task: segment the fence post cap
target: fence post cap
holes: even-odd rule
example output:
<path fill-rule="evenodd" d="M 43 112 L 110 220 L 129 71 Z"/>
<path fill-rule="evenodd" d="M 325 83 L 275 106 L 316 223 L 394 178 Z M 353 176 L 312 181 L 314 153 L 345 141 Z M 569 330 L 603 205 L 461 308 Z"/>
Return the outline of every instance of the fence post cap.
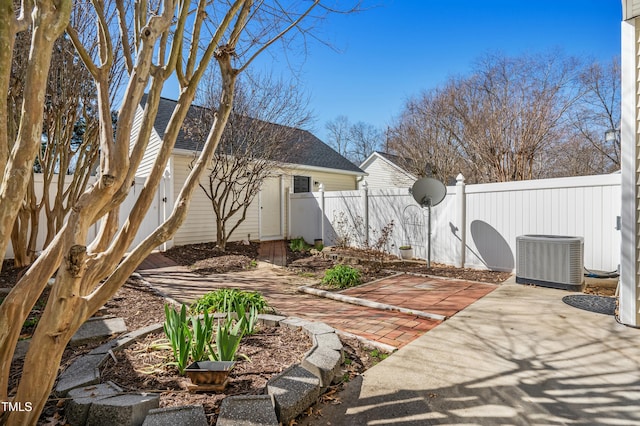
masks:
<path fill-rule="evenodd" d="M 368 183 L 365 181 L 363 181 L 361 187 L 361 189 L 366 190 L 364 191 L 368 190 Z"/>
<path fill-rule="evenodd" d="M 465 179 L 465 178 L 462 173 L 459 173 L 456 178 L 457 183 L 459 184 L 464 183 Z"/>
<path fill-rule="evenodd" d="M 319 190 L 320 192 L 324 192 L 324 188 L 325 188 L 323 183 L 320 183 L 319 186 Z"/>

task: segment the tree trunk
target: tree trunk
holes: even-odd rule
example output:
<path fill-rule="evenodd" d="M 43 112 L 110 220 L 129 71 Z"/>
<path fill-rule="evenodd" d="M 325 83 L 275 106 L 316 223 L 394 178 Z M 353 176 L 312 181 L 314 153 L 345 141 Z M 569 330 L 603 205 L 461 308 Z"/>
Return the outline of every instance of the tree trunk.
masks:
<path fill-rule="evenodd" d="M 47 279 L 57 269 L 61 259 L 61 249 L 60 238 L 53 241 L 45 254 L 34 263 L 6 297 L 0 307 L 0 401 L 8 401 L 7 397 L 10 367 L 17 342 L 21 331 L 21 327 L 35 303 L 42 293 L 47 283 Z"/>
<path fill-rule="evenodd" d="M 27 258 L 27 239 L 29 227 L 28 222 L 29 213 L 22 207 L 19 211 L 15 221 L 11 235 L 11 239 L 14 261 L 14 267 L 21 268 L 30 264 L 30 262 Z"/>
<path fill-rule="evenodd" d="M 25 267 L 34 262 L 37 242 L 37 237 L 39 229 L 39 209 L 35 193 L 35 186 L 33 175 L 28 185 L 24 202 L 19 211 L 15 221 L 11 239 L 14 255 L 14 267 Z"/>
<path fill-rule="evenodd" d="M 0 175 L 3 175 L 6 167 L 9 154 L 9 125 L 8 102 L 6 94 L 9 90 L 12 63 L 13 51 L 16 33 L 15 28 L 15 14 L 13 4 L 13 0 L 0 0 L 0 95 L 0 135 Z"/>
<path fill-rule="evenodd" d="M 32 411 L 15 411 L 8 414 L 7 425 L 35 425 L 52 388 L 58 373 L 58 368 L 66 345 L 80 325 L 89 317 L 86 300 L 78 295 L 60 294 L 61 285 L 55 285 L 50 298 L 54 301 L 48 303 L 34 334 L 30 346 L 39 350 L 29 350 L 25 358 L 24 367 L 17 393 L 12 401 L 24 404 L 28 402 L 32 404 Z M 56 281 L 62 282 L 68 278 L 64 272 Z"/>
<path fill-rule="evenodd" d="M 224 232 L 224 222 L 221 217 L 217 216 L 216 217 L 216 243 L 219 249 L 223 251 L 223 252 L 226 251 L 226 240 Z"/>
<path fill-rule="evenodd" d="M 18 130 L 17 142 L 12 151 L 9 160 L 10 168 L 3 171 L 4 175 L 0 188 L 0 259 L 4 258 L 19 207 L 23 200 L 32 173 L 33 163 L 41 140 L 43 119 L 43 108 L 48 75 L 52 54 L 52 49 L 56 39 L 61 35 L 69 21 L 72 2 L 68 0 L 61 0 L 54 5 L 49 2 L 39 2 L 34 11 L 33 17 L 34 23 L 31 47 L 25 78 L 24 100 L 22 109 L 20 126 Z"/>

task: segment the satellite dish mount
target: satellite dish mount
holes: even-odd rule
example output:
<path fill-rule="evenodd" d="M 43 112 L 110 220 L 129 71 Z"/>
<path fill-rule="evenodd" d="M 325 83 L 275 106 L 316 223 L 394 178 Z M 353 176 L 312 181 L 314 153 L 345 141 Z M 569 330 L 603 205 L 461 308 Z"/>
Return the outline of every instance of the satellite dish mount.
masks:
<path fill-rule="evenodd" d="M 436 179 L 430 178 L 421 178 L 415 182 L 410 190 L 411 193 L 416 202 L 422 207 L 427 207 L 428 211 L 428 249 L 427 264 L 428 268 L 431 268 L 431 208 L 441 203 L 446 195 L 446 186 L 441 182 Z"/>

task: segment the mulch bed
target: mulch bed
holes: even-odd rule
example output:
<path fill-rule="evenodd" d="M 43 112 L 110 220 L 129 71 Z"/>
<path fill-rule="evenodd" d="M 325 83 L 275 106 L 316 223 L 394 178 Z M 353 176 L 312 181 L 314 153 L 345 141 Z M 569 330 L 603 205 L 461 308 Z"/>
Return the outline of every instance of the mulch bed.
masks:
<path fill-rule="evenodd" d="M 391 270 L 399 272 L 406 272 L 459 279 L 464 280 L 491 283 L 497 284 L 506 281 L 512 274 L 508 272 L 493 271 L 473 269 L 469 268 L 459 268 L 447 265 L 431 262 L 431 268 L 427 267 L 426 263 L 403 262 L 399 262 L 385 266 L 385 268 Z"/>
<path fill-rule="evenodd" d="M 233 371 L 229 387 L 225 394 L 260 393 L 269 378 L 293 363 L 298 362 L 309 347 L 309 338 L 296 332 L 284 328 L 274 331 L 267 331 L 259 336 L 252 336 L 248 342 L 250 346 L 241 348 L 240 352 L 246 353 L 251 359 L 251 363 L 241 361 Z M 187 379 L 176 374 L 175 368 L 164 366 L 161 374 L 152 375 L 131 372 L 139 367 L 132 359 L 138 359 L 142 362 L 160 362 L 154 353 L 143 350 L 146 339 L 120 353 L 115 353 L 119 363 L 111 366 L 111 372 L 106 371 L 105 380 L 111 380 L 127 390 L 142 389 L 162 391 L 161 405 L 169 406 L 203 403 L 211 419 L 215 418 L 217 406 L 224 395 L 194 394 L 181 390 Z M 111 315 L 123 318 L 130 331 L 155 323 L 164 321 L 164 299 L 139 279 L 132 276 L 96 316 Z M 256 258 L 258 245 L 253 243 L 249 245 L 230 243 L 225 253 L 208 244 L 175 247 L 169 253 L 176 262 L 185 265 L 198 265 L 196 272 L 214 271 L 225 272 L 251 267 L 252 260 Z M 347 361 L 343 367 L 345 381 L 356 376 L 380 360 L 354 339 L 343 339 Z M 46 404 L 39 424 L 64 425 L 64 401 L 53 398 Z M 83 355 L 105 341 L 100 341 L 79 347 L 69 347 L 65 350 L 61 365 L 61 372 Z M 22 270 L 14 267 L 11 261 L 6 261 L 0 276 L 0 287 L 12 288 Z M 22 363 L 18 360 L 12 364 L 11 372 L 12 384 L 10 388 L 14 390 L 21 373 Z M 46 301 L 46 293 L 34 311 L 36 317 Z M 332 388 L 323 398 L 330 399 L 340 386 Z M 23 334 L 26 338 L 33 330 L 32 326 L 23 328 Z M 164 337 L 159 334 L 148 338 L 152 340 Z M 276 350 L 270 352 L 269 347 Z"/>
<path fill-rule="evenodd" d="M 212 273 L 224 273 L 244 270 L 253 267 L 253 262 L 258 256 L 259 243 L 255 242 L 243 243 L 245 242 L 228 242 L 224 251 L 219 248 L 215 243 L 204 243 L 179 246 L 175 246 L 164 253 L 168 257 L 177 263 L 184 266 L 188 266 L 196 272 L 204 275 Z"/>
<path fill-rule="evenodd" d="M 18 277 L 21 275 L 25 268 L 15 268 L 13 259 L 7 259 L 3 261 L 1 270 L 0 271 L 0 288 L 12 288 L 18 280 Z"/>
<path fill-rule="evenodd" d="M 299 362 L 312 345 L 310 338 L 303 332 L 284 327 L 266 327 L 253 335 L 244 337 L 237 353 L 248 356 L 250 361 L 240 358 L 230 373 L 228 386 L 223 393 L 191 393 L 186 389 L 191 380 L 179 374 L 177 367 L 168 364 L 172 359 L 172 353 L 170 349 L 157 350 L 152 348 L 165 338 L 164 333 L 152 334 L 120 352 L 115 353 L 117 363 L 110 358 L 102 370 L 102 380 L 113 382 L 125 390 L 130 392 L 151 391 L 160 392 L 160 406 L 165 407 L 196 404 L 203 404 L 210 424 L 215 424 L 220 403 L 226 396 L 237 395 L 262 394 L 268 380 L 293 364 Z"/>
<path fill-rule="evenodd" d="M 339 256 L 344 260 L 335 260 L 306 252 L 306 256 L 300 254 L 286 266 L 292 271 L 314 277 L 321 280 L 325 271 L 339 263 L 346 263 L 359 270 L 363 283 L 369 282 L 389 276 L 395 273 L 405 272 L 489 283 L 501 283 L 510 277 L 511 273 L 505 272 L 482 270 L 467 268 L 457 268 L 452 266 L 431 262 L 431 268 L 427 267 L 426 262 L 418 261 L 399 261 L 397 257 L 390 255 L 386 255 L 382 258 L 374 258 L 369 251 L 354 249 L 337 249 L 330 252 Z"/>
<path fill-rule="evenodd" d="M 163 322 L 165 318 L 164 309 L 165 299 L 155 291 L 149 287 L 140 278 L 130 277 L 122 288 L 120 288 L 112 298 L 104 305 L 104 309 L 95 315 L 99 316 L 103 314 L 112 315 L 116 317 L 123 318 L 126 325 L 129 330 L 135 330 L 156 323 Z"/>

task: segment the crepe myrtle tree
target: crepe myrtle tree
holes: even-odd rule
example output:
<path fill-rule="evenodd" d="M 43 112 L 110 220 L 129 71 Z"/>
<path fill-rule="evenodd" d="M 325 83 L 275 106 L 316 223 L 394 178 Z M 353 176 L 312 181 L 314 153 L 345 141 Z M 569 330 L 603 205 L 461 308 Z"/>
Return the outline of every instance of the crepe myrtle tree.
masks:
<path fill-rule="evenodd" d="M 16 6 L 12 0 L 0 0 L 0 88 L 7 90 L 15 35 L 30 28 L 32 34 L 25 76 L 24 100 L 16 139 L 9 140 L 6 128 L 6 100 L 0 100 L 0 169 L 4 173 L 0 189 L 0 255 L 4 256 L 17 209 L 24 196 L 42 134 L 44 97 L 53 44 L 65 30 L 95 83 L 100 153 L 97 182 L 87 189 L 74 204 L 65 223 L 48 246 L 29 268 L 0 305 L 0 400 L 32 407 L 31 411 L 6 411 L 0 422 L 12 425 L 36 424 L 56 378 L 65 346 L 82 323 L 94 313 L 119 289 L 138 264 L 157 246 L 171 237 L 184 220 L 189 202 L 200 176 L 211 161 L 232 109 L 236 78 L 256 57 L 277 41 L 309 31 L 308 22 L 322 14 L 311 15 L 312 10 L 330 12 L 319 0 L 295 2 L 238 0 L 225 2 L 160 0 L 135 2 L 94 0 L 89 2 L 65 0 L 24 1 Z M 196 88 L 210 63 L 214 63 L 219 74 L 221 88 L 215 116 L 198 160 L 194 164 L 167 220 L 135 247 L 130 246 L 150 205 L 187 112 L 196 94 Z M 119 206 L 126 197 L 149 140 L 164 83 L 174 74 L 176 78 L 179 96 L 151 171 L 129 215 L 121 223 L 118 217 Z M 9 370 L 22 325 L 53 273 L 55 277 L 45 309 L 33 335 L 18 382 L 9 396 Z M 119 104 L 117 131 L 113 130 L 111 113 L 113 108 L 109 92 L 109 76 L 117 44 L 122 47 L 128 79 Z M 88 10 L 94 15 L 98 48 L 95 54 L 83 44 L 71 16 Z M 148 96 L 139 130 L 132 139 L 134 115 L 146 89 Z M 97 237 L 89 240 L 89 228 L 99 222 Z M 115 25 L 107 18 L 113 14 L 118 17 Z"/>
<path fill-rule="evenodd" d="M 12 233 L 12 242 L 14 257 L 14 267 L 23 267 L 31 263 L 35 257 L 38 232 L 44 230 L 45 237 L 42 247 L 46 247 L 61 227 L 71 207 L 85 189 L 97 162 L 99 150 L 97 128 L 97 109 L 94 104 L 95 96 L 95 85 L 87 69 L 80 60 L 69 37 L 61 36 L 55 41 L 45 96 L 44 115 L 41 146 L 38 150 L 25 198 L 18 213 Z M 25 31 L 17 35 L 15 43 L 10 86 L 8 96 L 9 134 L 14 140 L 20 118 L 24 82 L 22 77 L 27 61 L 29 45 L 29 32 Z M 112 98 L 118 87 L 118 82 L 124 71 L 123 61 L 114 61 L 111 76 L 111 88 Z M 74 14 L 80 33 L 87 39 L 94 35 L 89 20 L 79 14 Z M 36 177 L 40 187 L 36 192 Z M 41 211 L 44 215 L 41 221 Z"/>
<path fill-rule="evenodd" d="M 217 246 L 224 251 L 228 240 L 236 229 L 245 221 L 249 208 L 267 179 L 281 173 L 281 165 L 294 156 L 296 147 L 291 144 L 292 140 L 311 120 L 311 116 L 307 111 L 307 99 L 295 86 L 282 80 L 277 81 L 267 77 L 247 75 L 237 85 L 233 110 L 206 176 L 199 185 L 211 205 L 215 218 Z M 193 120 L 187 119 L 185 124 L 190 137 L 203 140 L 203 131 L 208 128 L 215 117 L 214 110 L 219 86 L 215 84 L 204 84 L 199 98 L 204 108 L 198 108 Z"/>

